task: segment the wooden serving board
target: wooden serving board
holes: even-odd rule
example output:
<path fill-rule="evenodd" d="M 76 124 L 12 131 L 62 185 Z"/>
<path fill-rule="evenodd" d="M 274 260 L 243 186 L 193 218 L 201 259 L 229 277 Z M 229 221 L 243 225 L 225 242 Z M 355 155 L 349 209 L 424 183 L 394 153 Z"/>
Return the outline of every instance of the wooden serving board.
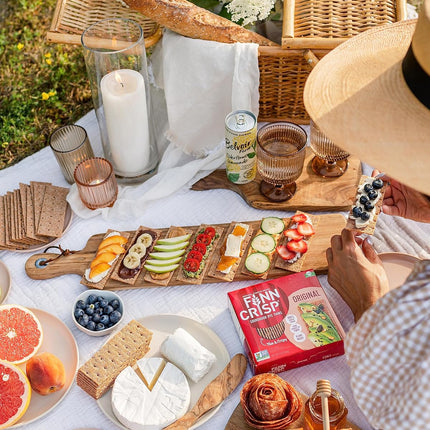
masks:
<path fill-rule="evenodd" d="M 255 430 L 254 427 L 249 426 L 245 421 L 243 409 L 240 402 L 233 412 L 224 430 Z M 286 430 L 303 430 L 304 420 L 304 407 L 303 407 L 301 415 L 298 420 L 284 428 Z M 360 428 L 349 421 L 347 421 L 347 426 L 345 427 L 355 430 L 360 430 Z M 303 400 L 303 404 L 307 401 L 308 397 L 302 393 L 299 393 Z"/>
<path fill-rule="evenodd" d="M 252 182 L 240 185 L 230 182 L 227 178 L 225 169 L 219 169 L 194 184 L 191 190 L 200 191 L 215 189 L 228 189 L 237 193 L 251 206 L 258 209 L 273 210 L 331 211 L 340 210 L 349 210 L 354 201 L 357 188 L 362 172 L 360 160 L 352 156 L 349 157 L 349 166 L 345 173 L 337 178 L 323 178 L 312 171 L 311 164 L 314 154 L 311 149 L 307 148 L 304 168 L 302 174 L 296 182 L 297 186 L 296 194 L 289 200 L 284 202 L 274 202 L 269 200 L 260 193 L 259 189 L 261 178 L 258 173 L 256 177 Z"/>
<path fill-rule="evenodd" d="M 82 276 L 94 257 L 95 252 L 105 233 L 101 233 L 90 237 L 85 247 L 81 250 L 61 256 L 42 267 L 36 265 L 39 259 L 53 259 L 59 255 L 51 253 L 33 254 L 26 262 L 25 269 L 27 274 L 30 278 L 40 280 L 49 279 L 67 274 L 75 274 Z M 340 214 L 322 214 L 320 219 L 316 233 L 308 250 L 302 270 L 314 270 L 318 273 L 325 273 L 327 269 L 327 263 L 324 251 L 330 246 L 330 239 L 335 234 L 339 234 L 346 224 L 346 218 Z M 150 282 L 144 279 L 146 273 L 143 269 L 133 286 L 111 279 L 107 281 L 104 289 L 112 290 L 123 289 L 164 287 Z M 293 273 L 276 267 L 273 262 L 269 270 L 268 279 L 272 279 Z M 238 270 L 232 281 L 240 281 L 252 279 L 259 279 Z M 222 244 L 227 234 L 229 224 L 215 224 L 223 231 L 217 243 Z M 220 279 L 212 277 L 206 273 L 201 283 L 221 283 Z M 182 285 L 186 284 L 177 280 L 177 275 L 175 272 L 167 286 Z M 258 230 L 261 220 L 245 222 L 253 227 L 254 232 Z M 162 232 L 160 237 L 164 237 L 169 229 L 156 229 Z M 200 226 L 191 226 L 187 228 L 196 232 Z M 248 244 L 243 255 L 247 255 Z M 218 258 L 215 251 L 212 258 Z M 211 264 L 211 260 L 206 262 L 207 266 Z M 129 231 L 131 236 L 135 232 Z M 180 267 L 175 270 L 180 271 Z"/>

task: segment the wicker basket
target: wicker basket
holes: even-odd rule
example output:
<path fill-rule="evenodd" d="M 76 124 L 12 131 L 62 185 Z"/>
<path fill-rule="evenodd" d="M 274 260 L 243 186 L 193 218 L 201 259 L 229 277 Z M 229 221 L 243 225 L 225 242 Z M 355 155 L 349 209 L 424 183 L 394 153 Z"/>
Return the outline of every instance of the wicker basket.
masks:
<path fill-rule="evenodd" d="M 74 44 L 79 45 L 81 42 L 81 35 L 83 31 L 91 25 L 100 20 L 108 18 L 117 18 L 119 17 L 131 19 L 140 24 L 144 32 L 145 46 L 147 49 L 156 44 L 160 38 L 162 33 L 159 25 L 141 14 L 131 10 L 120 0 L 58 0 L 50 29 L 47 33 L 47 40 L 54 43 Z"/>

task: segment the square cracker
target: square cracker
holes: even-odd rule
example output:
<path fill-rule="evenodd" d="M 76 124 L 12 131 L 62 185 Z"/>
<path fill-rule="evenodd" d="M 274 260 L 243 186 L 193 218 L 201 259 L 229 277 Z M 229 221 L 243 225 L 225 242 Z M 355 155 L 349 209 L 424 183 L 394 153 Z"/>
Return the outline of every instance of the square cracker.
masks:
<path fill-rule="evenodd" d="M 31 181 L 30 184 L 31 192 L 33 200 L 34 218 L 35 232 L 39 224 L 40 217 L 42 209 L 43 200 L 46 186 L 52 184 L 45 182 L 41 182 Z"/>
<path fill-rule="evenodd" d="M 45 189 L 40 216 L 39 223 L 37 227 L 37 235 L 44 235 L 54 237 L 61 237 L 64 228 L 67 205 L 66 197 L 69 191 L 67 188 L 50 185 L 46 185 Z"/>
<path fill-rule="evenodd" d="M 383 200 L 385 192 L 387 185 L 388 184 L 384 182 L 383 188 L 377 191 L 381 193 L 381 196 L 375 206 L 375 212 L 374 217 L 370 219 L 368 224 L 361 228 L 356 227 L 355 222 L 355 218 L 351 218 L 353 209 L 356 204 L 357 198 L 359 194 L 358 188 L 363 185 L 367 180 L 374 179 L 370 177 L 363 174 L 360 179 L 359 184 L 357 190 L 356 197 L 348 215 L 346 226 L 345 228 L 351 230 L 359 232 L 364 234 L 373 235 L 376 227 L 377 220 L 382 208 Z"/>

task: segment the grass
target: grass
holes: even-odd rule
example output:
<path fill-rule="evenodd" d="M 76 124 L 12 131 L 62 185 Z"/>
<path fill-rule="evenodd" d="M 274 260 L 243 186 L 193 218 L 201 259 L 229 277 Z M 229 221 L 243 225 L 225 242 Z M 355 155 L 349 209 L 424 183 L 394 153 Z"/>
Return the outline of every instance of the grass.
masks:
<path fill-rule="evenodd" d="M 56 2 L 55 0 L 0 0 L 0 7 L 3 11 L 0 18 L 0 169 L 7 167 L 34 153 L 47 145 L 50 133 L 61 124 L 73 123 L 93 108 L 90 89 L 81 47 L 47 43 L 45 36 L 50 26 Z"/>

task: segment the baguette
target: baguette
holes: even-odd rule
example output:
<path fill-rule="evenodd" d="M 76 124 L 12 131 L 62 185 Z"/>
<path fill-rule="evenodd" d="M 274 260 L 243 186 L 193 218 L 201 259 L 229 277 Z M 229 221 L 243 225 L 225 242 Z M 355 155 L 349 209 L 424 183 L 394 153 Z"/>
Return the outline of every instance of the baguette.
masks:
<path fill-rule="evenodd" d="M 262 36 L 238 25 L 205 9 L 201 8 L 186 0 L 124 0 L 127 5 L 132 9 L 141 13 L 152 20 L 173 31 L 187 37 L 198 39 L 208 40 L 225 43 L 255 43 L 266 46 L 268 45 L 277 46 L 277 44 Z"/>

